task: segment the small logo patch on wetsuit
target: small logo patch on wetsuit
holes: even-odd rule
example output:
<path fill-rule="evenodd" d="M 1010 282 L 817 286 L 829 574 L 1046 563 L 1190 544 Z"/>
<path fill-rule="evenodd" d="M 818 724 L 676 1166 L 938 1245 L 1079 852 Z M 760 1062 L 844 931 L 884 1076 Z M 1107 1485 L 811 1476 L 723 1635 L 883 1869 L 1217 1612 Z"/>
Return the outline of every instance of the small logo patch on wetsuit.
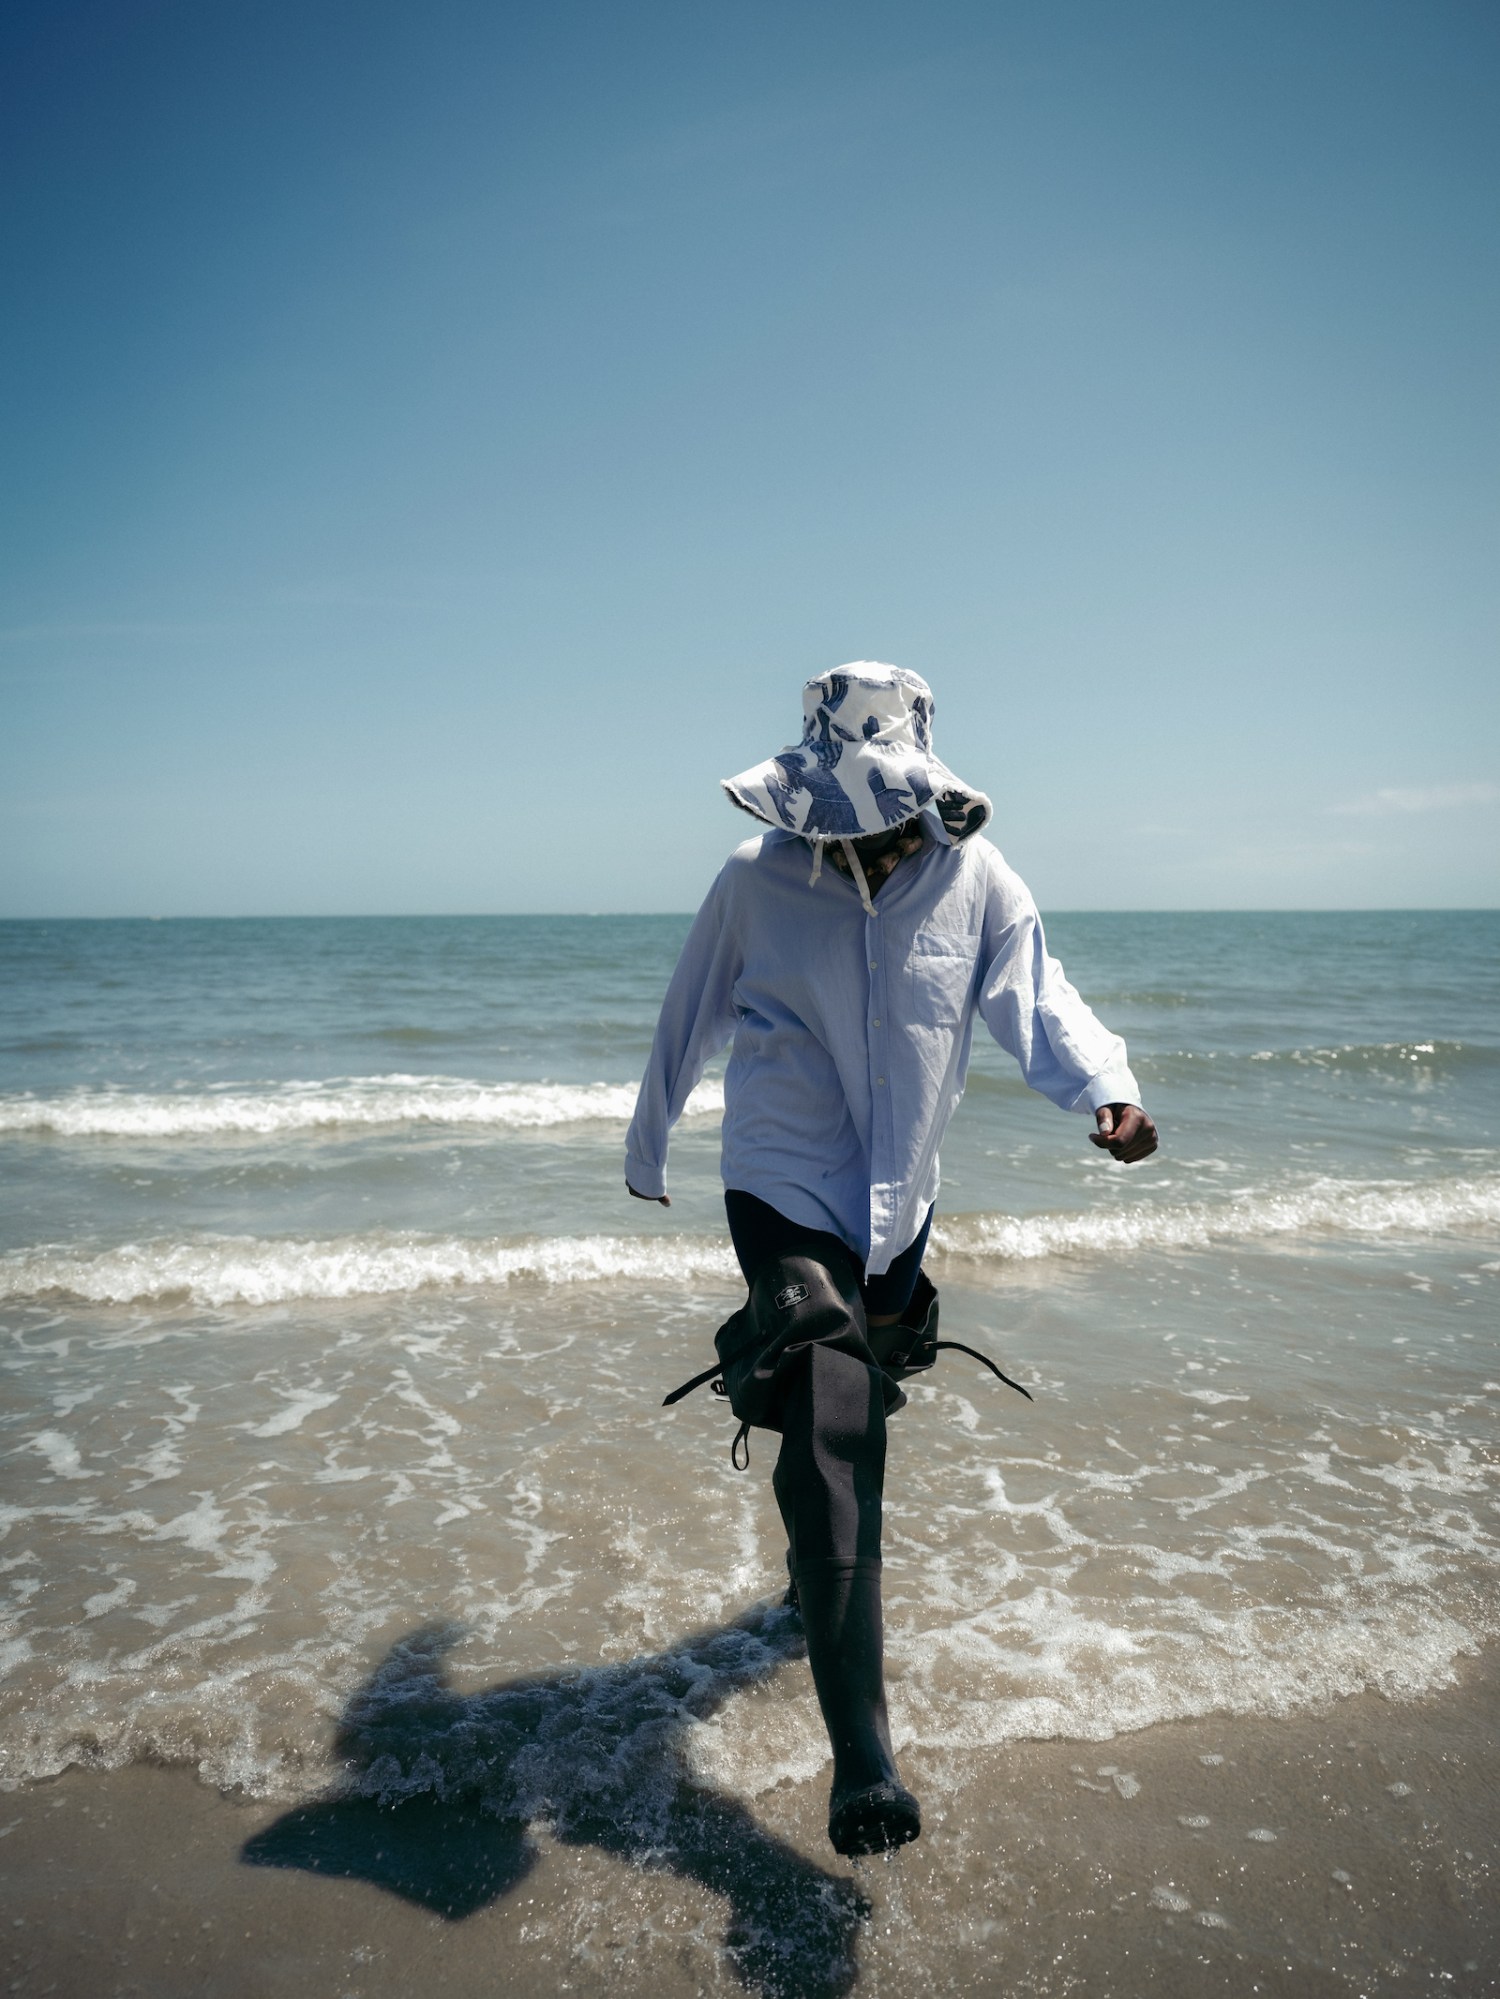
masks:
<path fill-rule="evenodd" d="M 799 1283 L 793 1283 L 775 1295 L 774 1303 L 777 1308 L 785 1310 L 806 1300 L 809 1295 L 807 1287 Z"/>

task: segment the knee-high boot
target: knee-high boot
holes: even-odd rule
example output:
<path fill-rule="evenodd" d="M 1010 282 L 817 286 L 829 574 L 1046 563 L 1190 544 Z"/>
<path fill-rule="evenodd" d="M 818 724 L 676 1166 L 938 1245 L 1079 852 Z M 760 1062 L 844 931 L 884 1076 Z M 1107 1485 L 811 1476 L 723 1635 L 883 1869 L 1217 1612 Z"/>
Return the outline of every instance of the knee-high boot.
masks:
<path fill-rule="evenodd" d="M 807 1637 L 809 1664 L 834 1755 L 828 1834 L 836 1850 L 847 1855 L 867 1854 L 903 1844 L 921 1833 L 918 1801 L 900 1782 L 891 1746 L 883 1677 L 880 1535 L 885 1441 L 885 1386 L 877 1370 L 844 1352 L 812 1345 L 789 1368 L 782 1407 L 783 1444 L 772 1482 L 790 1542 L 790 1564 Z"/>
<path fill-rule="evenodd" d="M 881 1567 L 879 1560 L 824 1558 L 798 1565 L 797 1582 L 811 1670 L 833 1753 L 834 1771 L 828 1822 L 829 1840 L 840 1854 L 855 1856 L 893 1848 L 919 1837 L 921 1825 L 919 1802 L 901 1782 L 892 1751 L 883 1678 Z"/>

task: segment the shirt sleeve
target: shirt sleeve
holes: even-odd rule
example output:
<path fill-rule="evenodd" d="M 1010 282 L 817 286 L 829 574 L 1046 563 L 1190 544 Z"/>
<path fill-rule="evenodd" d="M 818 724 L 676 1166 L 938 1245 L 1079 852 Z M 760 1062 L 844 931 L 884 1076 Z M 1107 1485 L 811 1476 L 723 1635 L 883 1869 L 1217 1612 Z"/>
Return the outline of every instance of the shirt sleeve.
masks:
<path fill-rule="evenodd" d="M 1141 1104 L 1140 1089 L 1129 1067 L 1124 1041 L 1104 1027 L 1068 980 L 1059 962 L 1048 954 L 1040 913 L 1024 883 L 991 847 L 985 902 L 978 1010 L 994 1040 L 1017 1060 L 1026 1084 L 1063 1109 L 1090 1113 L 1109 1103 Z"/>
<path fill-rule="evenodd" d="M 665 1191 L 665 1170 L 670 1132 L 709 1060 L 731 1039 L 737 1020 L 732 994 L 739 969 L 738 945 L 728 915 L 729 890 L 726 870 L 720 874 L 693 923 L 664 998 L 649 1059 L 626 1140 L 626 1179 L 636 1193 L 658 1199 Z"/>

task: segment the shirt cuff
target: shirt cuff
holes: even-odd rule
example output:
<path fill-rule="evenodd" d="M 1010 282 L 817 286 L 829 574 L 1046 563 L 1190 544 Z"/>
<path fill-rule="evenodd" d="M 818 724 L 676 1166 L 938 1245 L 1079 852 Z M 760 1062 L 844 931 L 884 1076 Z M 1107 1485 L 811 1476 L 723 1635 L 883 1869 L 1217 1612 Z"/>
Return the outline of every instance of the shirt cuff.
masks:
<path fill-rule="evenodd" d="M 1124 1065 L 1101 1072 L 1089 1081 L 1073 1106 L 1075 1110 L 1091 1114 L 1106 1104 L 1123 1103 L 1143 1108 L 1140 1089 L 1130 1069 Z"/>
<path fill-rule="evenodd" d="M 635 1193 L 653 1199 L 659 1199 L 666 1191 L 664 1167 L 650 1164 L 636 1156 L 627 1154 L 625 1165 L 625 1175 L 628 1185 Z"/>

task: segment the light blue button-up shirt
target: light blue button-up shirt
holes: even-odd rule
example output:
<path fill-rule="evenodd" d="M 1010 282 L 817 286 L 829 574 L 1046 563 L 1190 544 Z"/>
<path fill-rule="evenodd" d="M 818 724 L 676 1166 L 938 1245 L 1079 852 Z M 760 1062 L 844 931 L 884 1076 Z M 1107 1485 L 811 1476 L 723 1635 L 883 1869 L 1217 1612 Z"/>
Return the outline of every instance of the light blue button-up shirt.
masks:
<path fill-rule="evenodd" d="M 642 1196 L 663 1194 L 669 1134 L 708 1061 L 733 1037 L 725 1087 L 721 1167 L 725 1185 L 759 1197 L 796 1222 L 837 1233 L 876 1276 L 914 1240 L 939 1187 L 939 1146 L 964 1089 L 975 1014 L 1019 1065 L 1027 1084 L 1064 1109 L 1091 1111 L 1106 1103 L 1141 1101 L 1122 1040 L 1103 1027 L 1047 952 L 1039 913 L 1026 887 L 982 835 L 954 848 L 936 817 L 923 814 L 923 848 L 900 861 L 866 910 L 854 881 L 829 868 L 811 883 L 809 845 L 796 834 L 775 829 L 745 842 L 727 861 L 697 915 L 667 991 L 627 1141 L 626 1180 Z"/>

